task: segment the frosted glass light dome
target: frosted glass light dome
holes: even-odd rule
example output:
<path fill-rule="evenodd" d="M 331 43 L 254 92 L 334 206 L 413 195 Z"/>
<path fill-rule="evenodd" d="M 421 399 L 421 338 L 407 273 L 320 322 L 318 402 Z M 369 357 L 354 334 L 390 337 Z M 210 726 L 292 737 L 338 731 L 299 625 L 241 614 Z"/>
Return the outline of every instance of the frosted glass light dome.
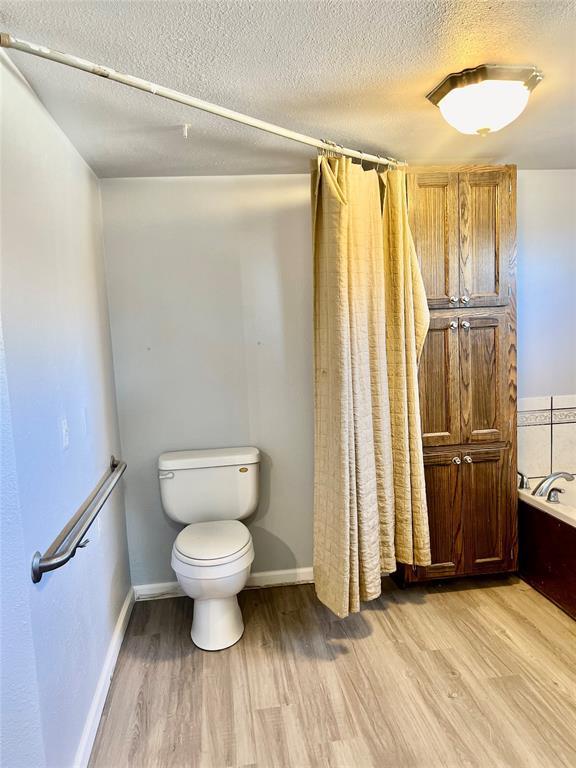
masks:
<path fill-rule="evenodd" d="M 541 81 L 543 75 L 534 67 L 508 67 L 493 65 L 483 65 L 476 68 L 449 75 L 426 97 L 438 106 L 443 116 L 448 123 L 462 133 L 484 135 L 498 131 L 516 119 L 525 109 L 532 89 Z"/>
<path fill-rule="evenodd" d="M 463 134 L 483 134 L 496 132 L 512 122 L 521 114 L 527 105 L 530 92 L 523 82 L 509 80 L 487 80 L 480 83 L 470 85 L 450 91 L 438 104 L 440 111 L 447 122 Z"/>

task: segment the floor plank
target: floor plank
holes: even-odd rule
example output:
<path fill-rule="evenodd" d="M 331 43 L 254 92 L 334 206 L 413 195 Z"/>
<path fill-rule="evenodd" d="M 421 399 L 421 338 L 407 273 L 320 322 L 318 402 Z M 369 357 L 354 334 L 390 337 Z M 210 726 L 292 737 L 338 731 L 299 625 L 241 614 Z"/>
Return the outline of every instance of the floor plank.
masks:
<path fill-rule="evenodd" d="M 518 578 L 509 578 L 412 587 L 402 591 L 386 578 L 382 596 L 356 615 L 340 621 L 316 600 L 312 585 L 245 591 L 240 597 L 247 629 L 236 646 L 218 653 L 201 652 L 189 641 L 193 602 L 186 597 L 137 603 L 130 621 L 94 746 L 90 768 L 350 768 L 570 768 L 576 764 L 576 623 Z"/>

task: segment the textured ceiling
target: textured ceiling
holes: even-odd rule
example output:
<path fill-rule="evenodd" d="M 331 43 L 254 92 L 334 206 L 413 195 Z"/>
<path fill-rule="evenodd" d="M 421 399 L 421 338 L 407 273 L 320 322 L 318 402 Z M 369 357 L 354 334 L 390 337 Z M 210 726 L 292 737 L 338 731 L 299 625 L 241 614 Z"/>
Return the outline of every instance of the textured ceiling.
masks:
<path fill-rule="evenodd" d="M 0 28 L 17 36 L 74 54 L 311 135 L 375 153 L 389 153 L 413 163 L 465 161 L 515 162 L 522 168 L 576 168 L 576 102 L 575 3 L 571 0 L 390 0 L 330 1 L 297 0 L 162 2 L 64 2 L 3 0 L 0 10 Z M 74 70 L 12 50 L 8 53 L 30 82 L 51 113 L 99 177 L 127 176 L 306 172 L 313 150 Z M 443 121 L 438 110 L 424 99 L 430 88 L 451 71 L 488 62 L 535 64 L 544 70 L 545 80 L 535 91 L 524 114 L 504 131 L 484 138 L 459 135 Z M 182 138 L 181 124 L 191 123 L 188 141 Z"/>

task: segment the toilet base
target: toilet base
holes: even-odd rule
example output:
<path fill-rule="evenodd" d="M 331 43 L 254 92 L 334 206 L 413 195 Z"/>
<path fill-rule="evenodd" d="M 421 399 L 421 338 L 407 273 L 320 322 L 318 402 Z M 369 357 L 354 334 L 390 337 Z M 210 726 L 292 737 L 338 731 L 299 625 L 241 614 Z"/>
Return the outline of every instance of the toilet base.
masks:
<path fill-rule="evenodd" d="M 242 637 L 244 630 L 244 625 L 241 612 L 236 595 L 228 597 L 194 600 L 193 619 L 191 631 L 191 638 L 195 645 L 203 650 L 211 651 L 222 650 L 235 644 Z"/>

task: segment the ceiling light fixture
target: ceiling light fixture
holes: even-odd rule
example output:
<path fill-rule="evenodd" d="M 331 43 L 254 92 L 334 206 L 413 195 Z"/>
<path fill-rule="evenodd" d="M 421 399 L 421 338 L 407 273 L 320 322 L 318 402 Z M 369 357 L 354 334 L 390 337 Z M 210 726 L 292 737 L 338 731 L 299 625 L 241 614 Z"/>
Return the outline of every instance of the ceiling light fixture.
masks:
<path fill-rule="evenodd" d="M 525 109 L 530 93 L 543 78 L 542 73 L 534 66 L 481 65 L 477 67 L 450 74 L 425 97 L 439 108 L 445 120 L 461 133 L 484 135 L 498 131 L 516 119 Z"/>

